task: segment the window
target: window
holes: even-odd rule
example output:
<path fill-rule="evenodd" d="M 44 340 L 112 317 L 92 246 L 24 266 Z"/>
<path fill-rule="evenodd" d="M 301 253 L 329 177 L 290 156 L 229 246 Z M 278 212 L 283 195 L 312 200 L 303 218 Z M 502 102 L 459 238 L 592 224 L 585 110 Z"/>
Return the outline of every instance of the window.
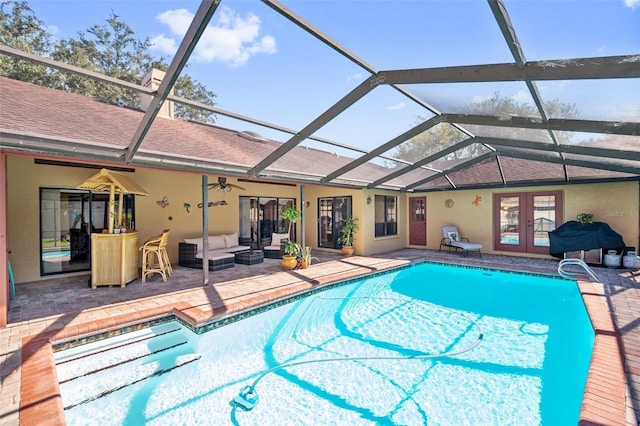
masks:
<path fill-rule="evenodd" d="M 375 195 L 375 237 L 378 237 L 392 235 L 397 235 L 397 197 L 393 196 L 389 196 Z"/>

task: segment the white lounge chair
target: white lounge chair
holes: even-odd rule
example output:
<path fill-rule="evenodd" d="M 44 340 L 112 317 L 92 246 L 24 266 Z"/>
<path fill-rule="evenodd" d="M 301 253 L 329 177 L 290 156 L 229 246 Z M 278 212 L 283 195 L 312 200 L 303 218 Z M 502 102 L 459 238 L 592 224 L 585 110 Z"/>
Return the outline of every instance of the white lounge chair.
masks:
<path fill-rule="evenodd" d="M 271 239 L 271 243 L 263 248 L 264 257 L 269 258 L 280 259 L 284 254 L 284 242 L 289 239 L 289 233 L 273 233 Z"/>
<path fill-rule="evenodd" d="M 440 244 L 440 252 L 443 247 L 448 247 L 450 252 L 452 248 L 456 250 L 462 250 L 463 256 L 465 256 L 470 252 L 477 252 L 480 257 L 481 255 L 482 244 L 472 243 L 466 238 L 462 238 L 456 226 L 442 226 L 443 237 Z"/>

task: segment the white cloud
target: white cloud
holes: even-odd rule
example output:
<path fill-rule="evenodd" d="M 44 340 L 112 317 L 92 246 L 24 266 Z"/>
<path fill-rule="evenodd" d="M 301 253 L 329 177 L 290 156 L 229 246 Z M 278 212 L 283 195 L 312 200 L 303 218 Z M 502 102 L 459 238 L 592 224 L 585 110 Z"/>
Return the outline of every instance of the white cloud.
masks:
<path fill-rule="evenodd" d="M 156 18 L 157 21 L 168 26 L 171 33 L 181 37 L 185 35 L 195 15 L 186 9 L 177 9 L 175 10 L 170 10 L 157 15 Z"/>
<path fill-rule="evenodd" d="M 361 73 L 355 73 L 355 74 L 348 76 L 346 81 L 348 82 L 356 80 L 357 81 L 362 81 L 363 78 L 363 74 Z"/>
<path fill-rule="evenodd" d="M 277 52 L 275 39 L 270 36 L 260 36 L 260 30 L 261 22 L 259 17 L 253 14 L 249 14 L 244 18 L 237 15 L 231 8 L 222 7 L 214 17 L 216 22 L 210 23 L 198 42 L 192 57 L 196 62 L 218 62 L 233 66 L 244 66 L 252 56 L 259 54 L 273 54 Z M 185 9 L 168 10 L 155 18 L 161 23 L 166 24 L 175 39 L 162 35 L 157 36 L 151 39 L 153 47 L 166 54 L 174 54 L 192 21 L 194 14 Z"/>
<path fill-rule="evenodd" d="M 172 39 L 173 38 L 168 38 L 163 35 L 154 36 L 150 41 L 152 47 L 159 50 L 164 53 L 168 53 L 172 54 L 176 52 L 178 47 L 176 40 Z"/>
<path fill-rule="evenodd" d="M 479 96 L 474 96 L 471 100 L 472 103 L 475 104 L 481 104 L 490 100 L 494 98 L 494 96 L 492 95 L 486 95 L 482 96 L 478 95 Z"/>
<path fill-rule="evenodd" d="M 386 107 L 387 110 L 400 110 L 405 108 L 406 104 L 403 102 L 399 102 L 398 104 L 392 105 Z"/>
<path fill-rule="evenodd" d="M 533 100 L 529 92 L 525 90 L 521 90 L 517 92 L 512 96 L 512 100 L 513 100 L 519 104 L 529 104 L 533 105 Z"/>
<path fill-rule="evenodd" d="M 634 8 L 640 6 L 640 0 L 625 0 L 625 2 L 624 2 L 627 7 Z"/>

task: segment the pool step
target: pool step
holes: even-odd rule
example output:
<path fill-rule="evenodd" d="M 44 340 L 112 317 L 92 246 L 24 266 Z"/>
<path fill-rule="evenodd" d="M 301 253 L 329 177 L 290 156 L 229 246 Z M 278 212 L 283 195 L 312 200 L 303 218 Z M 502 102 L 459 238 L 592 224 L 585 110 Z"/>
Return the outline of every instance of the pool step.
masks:
<path fill-rule="evenodd" d="M 54 356 L 55 358 L 63 405 L 65 409 L 96 399 L 151 377 L 158 376 L 199 359 L 200 355 L 195 352 L 184 329 L 179 326 L 153 327 L 80 347 L 62 351 Z"/>
<path fill-rule="evenodd" d="M 154 336 L 124 345 L 117 345 L 107 350 L 103 350 L 80 357 L 75 358 L 71 361 L 67 361 L 57 364 L 57 369 L 58 379 L 61 384 L 80 377 L 93 374 L 123 364 L 127 363 L 183 345 L 188 343 L 188 338 L 178 331 Z"/>
<path fill-rule="evenodd" d="M 57 365 L 95 354 L 149 339 L 154 337 L 176 332 L 183 330 L 181 325 L 176 322 L 165 323 L 101 340 L 67 349 L 54 353 L 54 359 Z"/>

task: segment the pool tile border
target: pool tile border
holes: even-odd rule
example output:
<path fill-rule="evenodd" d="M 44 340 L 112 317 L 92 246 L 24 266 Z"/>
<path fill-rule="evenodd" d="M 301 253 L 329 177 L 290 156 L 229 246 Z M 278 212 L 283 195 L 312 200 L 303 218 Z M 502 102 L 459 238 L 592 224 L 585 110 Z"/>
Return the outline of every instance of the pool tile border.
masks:
<path fill-rule="evenodd" d="M 234 302 L 219 309 L 204 310 L 184 302 L 147 309 L 114 317 L 109 320 L 97 320 L 65 327 L 61 330 L 42 333 L 34 337 L 25 337 L 22 342 L 22 354 L 23 358 L 20 393 L 20 425 L 55 425 L 66 424 L 53 356 L 54 350 L 88 342 L 145 327 L 151 324 L 169 321 L 175 318 L 193 331 L 202 332 L 223 326 L 230 322 L 301 299 L 317 292 L 409 266 L 406 261 L 381 267 L 371 268 L 370 272 L 341 273 L 305 281 L 276 291 L 270 295 L 257 295 L 247 300 Z M 625 393 L 626 379 L 624 368 L 621 336 L 614 323 L 605 297 L 591 282 L 577 281 L 595 333 L 594 346 L 579 419 L 579 425 L 626 425 Z M 507 270 L 469 265 L 463 265 L 470 268 L 549 276 L 533 272 Z M 440 263 L 422 260 L 410 263 Z"/>

